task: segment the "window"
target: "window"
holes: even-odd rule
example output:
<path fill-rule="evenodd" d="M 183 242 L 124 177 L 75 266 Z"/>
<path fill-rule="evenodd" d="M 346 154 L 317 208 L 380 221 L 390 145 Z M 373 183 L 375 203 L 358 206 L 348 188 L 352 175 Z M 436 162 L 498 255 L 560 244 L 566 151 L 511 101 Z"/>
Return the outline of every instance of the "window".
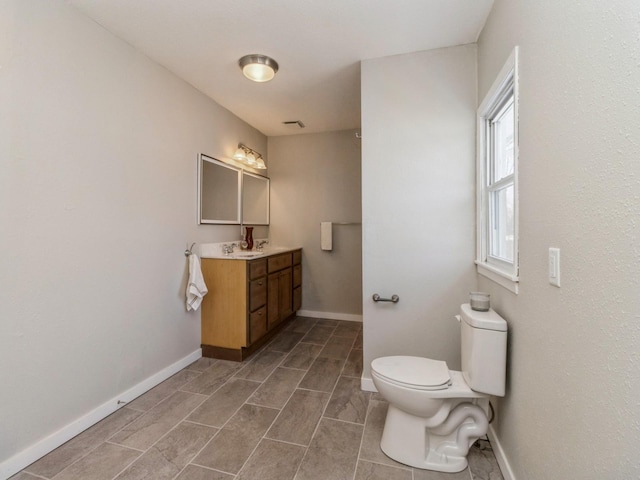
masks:
<path fill-rule="evenodd" d="M 478 110 L 478 134 L 477 175 L 478 204 L 477 213 L 477 263 L 478 272 L 516 293 L 518 288 L 518 177 L 518 84 L 517 55 L 518 51 L 516 47 L 483 101 Z"/>

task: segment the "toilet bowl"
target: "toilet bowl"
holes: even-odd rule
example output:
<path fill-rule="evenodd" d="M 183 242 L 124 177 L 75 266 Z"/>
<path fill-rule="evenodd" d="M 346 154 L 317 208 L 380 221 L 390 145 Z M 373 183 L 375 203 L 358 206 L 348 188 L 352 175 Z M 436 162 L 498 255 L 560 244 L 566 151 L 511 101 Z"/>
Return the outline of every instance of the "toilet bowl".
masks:
<path fill-rule="evenodd" d="M 474 312 L 466 304 L 461 306 L 462 352 L 462 371 L 449 370 L 445 362 L 421 357 L 399 355 L 377 358 L 371 362 L 371 376 L 376 389 L 389 403 L 385 424 L 380 446 L 385 454 L 396 461 L 417 468 L 453 473 L 464 470 L 467 466 L 467 454 L 472 444 L 488 431 L 489 395 L 504 395 L 506 356 L 506 322 L 493 311 L 485 312 Z"/>
<path fill-rule="evenodd" d="M 461 372 L 447 370 L 446 363 L 441 362 L 447 375 L 447 383 L 432 385 L 411 384 L 388 378 L 388 363 L 393 362 L 401 369 L 404 365 L 408 369 L 423 361 L 436 362 L 427 358 L 399 356 L 378 358 L 372 362 L 372 378 L 377 390 L 389 403 L 381 444 L 381 448 L 386 455 L 399 462 L 413 467 L 452 473 L 464 470 L 467 466 L 466 456 L 470 447 L 476 439 L 487 433 L 488 425 L 487 417 L 488 395 L 472 391 L 465 382 Z"/>

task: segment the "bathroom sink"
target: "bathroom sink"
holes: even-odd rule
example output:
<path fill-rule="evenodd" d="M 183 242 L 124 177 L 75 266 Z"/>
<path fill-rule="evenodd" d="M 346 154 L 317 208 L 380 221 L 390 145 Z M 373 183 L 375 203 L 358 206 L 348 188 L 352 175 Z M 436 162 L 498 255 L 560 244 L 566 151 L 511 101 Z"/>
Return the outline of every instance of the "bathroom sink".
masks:
<path fill-rule="evenodd" d="M 230 255 L 235 258 L 249 258 L 256 257 L 264 255 L 264 252 L 254 251 L 237 251 L 239 252 L 234 252 Z"/>
<path fill-rule="evenodd" d="M 264 249 L 263 253 L 272 254 L 273 254 L 286 251 L 294 250 L 294 248 L 282 246 L 265 246 Z"/>
<path fill-rule="evenodd" d="M 294 248 L 279 246 L 267 246 L 262 250 L 249 250 L 251 251 L 241 250 L 238 246 L 231 254 L 225 254 L 223 248 L 225 244 L 229 245 L 235 242 L 228 241 L 230 242 L 218 243 L 204 243 L 200 245 L 200 254 L 201 258 L 230 259 L 249 259 L 272 255 L 283 252 L 294 250 Z"/>

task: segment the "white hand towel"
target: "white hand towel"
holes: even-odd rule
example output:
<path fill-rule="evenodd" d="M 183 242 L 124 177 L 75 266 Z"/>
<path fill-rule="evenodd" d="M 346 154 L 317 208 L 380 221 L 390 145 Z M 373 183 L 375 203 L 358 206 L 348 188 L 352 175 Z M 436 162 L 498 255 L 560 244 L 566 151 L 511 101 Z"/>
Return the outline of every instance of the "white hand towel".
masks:
<path fill-rule="evenodd" d="M 199 260 L 196 254 L 191 254 L 189 257 L 189 277 L 186 292 L 186 305 L 187 311 L 193 310 L 197 310 L 202 302 L 202 298 L 209 292 L 204 281 Z"/>
<path fill-rule="evenodd" d="M 321 222 L 321 249 L 327 251 L 332 251 L 332 222 Z"/>

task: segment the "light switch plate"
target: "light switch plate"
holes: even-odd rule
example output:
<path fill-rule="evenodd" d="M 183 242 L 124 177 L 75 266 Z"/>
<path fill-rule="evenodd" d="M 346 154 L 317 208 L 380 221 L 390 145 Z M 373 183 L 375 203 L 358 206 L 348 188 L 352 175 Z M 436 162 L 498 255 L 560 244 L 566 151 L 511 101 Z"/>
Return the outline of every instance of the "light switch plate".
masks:
<path fill-rule="evenodd" d="M 560 248 L 549 248 L 549 256 L 548 261 L 549 267 L 548 269 L 549 283 L 554 286 L 560 287 Z"/>

